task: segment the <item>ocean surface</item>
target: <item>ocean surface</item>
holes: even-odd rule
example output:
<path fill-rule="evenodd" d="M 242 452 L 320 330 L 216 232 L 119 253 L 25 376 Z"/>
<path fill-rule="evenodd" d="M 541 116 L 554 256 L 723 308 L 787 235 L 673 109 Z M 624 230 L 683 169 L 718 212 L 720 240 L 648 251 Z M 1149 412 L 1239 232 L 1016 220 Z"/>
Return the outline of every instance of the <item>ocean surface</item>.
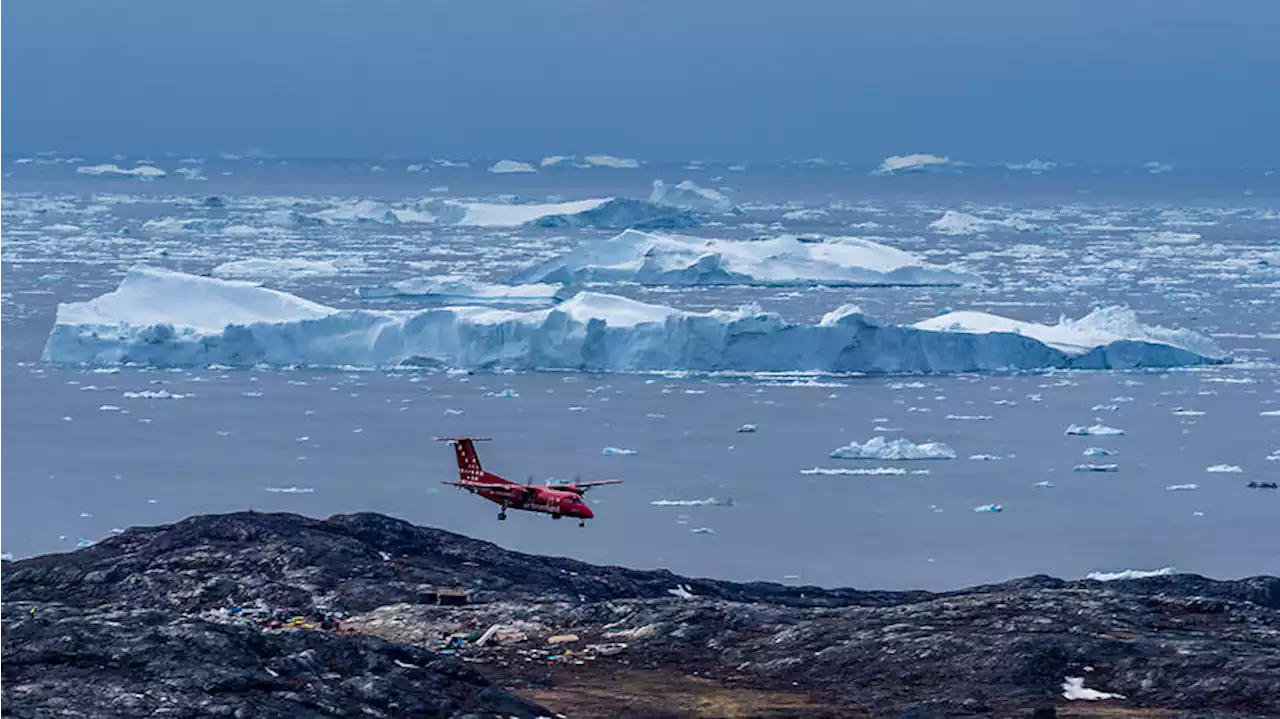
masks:
<path fill-rule="evenodd" d="M 550 167 L 535 173 L 492 174 L 486 161 L 458 167 L 428 160 L 285 161 L 269 158 L 152 158 L 164 177 L 86 175 L 76 168 L 106 163 L 133 169 L 135 158 L 67 158 L 51 155 L 3 158 L 2 290 L 2 549 L 12 557 L 69 550 L 129 526 L 171 522 L 191 514 L 252 509 L 316 515 L 373 510 L 533 552 L 729 579 L 884 588 L 944 589 L 1041 572 L 1074 579 L 1095 571 L 1171 568 L 1225 578 L 1279 572 L 1280 491 L 1248 488 L 1246 483 L 1280 478 L 1280 316 L 1280 175 L 1257 170 L 1198 172 L 1176 168 L 952 168 L 943 173 L 872 177 L 866 167 L 814 162 L 759 165 L 644 163 L 638 169 Z M 422 299 L 361 300 L 355 288 L 445 272 L 499 283 L 518 269 L 617 230 L 469 227 L 414 220 L 433 199 L 516 203 L 647 196 L 654 179 L 692 182 L 728 194 L 742 213 L 712 216 L 684 235 L 745 239 L 786 234 L 865 237 L 983 275 L 978 287 L 821 288 L 609 286 L 604 291 L 686 309 L 730 309 L 751 301 L 790 320 L 811 322 L 846 302 L 894 323 L 967 308 L 1048 324 L 1110 303 L 1131 306 L 1145 323 L 1202 331 L 1235 357 L 1225 366 L 1156 371 L 897 376 L 460 373 L 420 370 L 74 368 L 49 365 L 41 356 L 59 304 L 109 293 L 136 262 L 205 275 L 224 262 L 256 258 L 331 261 L 327 275 L 262 277 L 265 285 L 337 307 L 419 307 Z M 479 448 L 485 468 L 511 479 L 621 478 L 624 482 L 586 495 L 597 516 L 586 527 L 518 511 L 498 523 L 494 505 L 439 483 L 456 477 L 452 452 L 432 435 L 492 436 Z M 833 448 L 878 437 L 945 442 L 959 455 L 950 461 L 832 460 Z M 984 219 L 972 233 L 944 234 L 928 226 L 949 210 Z M 1068 437 L 1066 427 L 1099 423 L 1125 430 L 1121 436 Z M 361 210 L 374 202 L 398 211 L 395 220 Z M 1116 472 L 1074 472 L 1079 464 L 1116 464 Z M 713 499 L 718 502 L 670 506 L 653 502 Z M 635 455 L 608 456 L 604 447 L 634 449 Z M 1115 451 L 1113 456 L 1084 456 L 1091 446 Z"/>

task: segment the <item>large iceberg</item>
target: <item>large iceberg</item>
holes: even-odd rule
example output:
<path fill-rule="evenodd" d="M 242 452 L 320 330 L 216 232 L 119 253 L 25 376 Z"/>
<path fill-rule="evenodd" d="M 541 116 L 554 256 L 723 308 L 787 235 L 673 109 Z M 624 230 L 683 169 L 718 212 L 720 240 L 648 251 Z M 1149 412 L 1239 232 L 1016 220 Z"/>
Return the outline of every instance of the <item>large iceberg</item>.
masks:
<path fill-rule="evenodd" d="M 905 172 L 919 172 L 932 170 L 961 164 L 953 161 L 948 157 L 922 153 L 887 157 L 882 162 L 871 174 L 887 175 Z"/>
<path fill-rule="evenodd" d="M 884 286 L 977 284 L 982 278 L 968 272 L 927 264 L 905 251 L 860 238 L 832 238 L 824 242 L 808 242 L 788 235 L 767 240 L 741 241 L 655 234 L 628 230 L 608 240 L 585 242 L 567 253 L 516 273 L 515 281 L 576 283 L 627 282 L 655 285 Z"/>
<path fill-rule="evenodd" d="M 532 165 L 524 162 L 512 160 L 500 160 L 490 167 L 488 171 L 495 174 L 524 173 L 533 173 L 538 171 Z"/>
<path fill-rule="evenodd" d="M 883 437 L 877 436 L 862 444 L 855 442 L 837 448 L 830 453 L 831 458 L 846 459 L 908 460 L 947 460 L 956 458 L 956 452 L 948 445 L 938 442 L 928 442 L 917 444 L 903 438 L 887 440 Z"/>
<path fill-rule="evenodd" d="M 1138 335 L 1089 348 L 1051 346 L 1027 334 L 920 329 L 883 323 L 846 305 L 813 324 L 793 323 L 749 305 L 734 311 L 691 312 L 585 291 L 552 308 L 519 311 L 479 306 L 440 307 L 410 310 L 341 310 L 249 283 L 198 276 L 135 265 L 114 291 L 85 302 L 61 304 L 43 356 L 56 363 L 103 365 L 128 363 L 153 366 L 284 365 L 382 367 L 405 364 L 479 369 L 620 371 L 792 371 L 901 373 L 992 371 L 1051 368 L 1114 369 L 1192 365 L 1224 361 L 1203 337 L 1186 348 L 1169 342 L 1189 335 L 1141 327 Z"/>
<path fill-rule="evenodd" d="M 597 208 L 610 202 L 611 197 L 567 202 L 531 204 L 510 204 L 446 200 L 434 205 L 431 209 L 441 223 L 481 227 L 512 228 L 535 222 L 548 216 L 574 216 Z"/>
<path fill-rule="evenodd" d="M 536 226 L 555 228 L 630 229 L 685 229 L 695 227 L 700 223 L 689 211 L 678 208 L 630 198 L 613 198 L 591 208 L 569 214 L 558 214 L 542 216 L 533 222 Z"/>
<path fill-rule="evenodd" d="M 653 180 L 649 202 L 700 212 L 719 214 L 733 212 L 737 209 L 730 199 L 718 191 L 700 187 L 692 182 L 686 180 L 674 186 L 669 186 L 661 180 Z"/>
<path fill-rule="evenodd" d="M 558 302 L 559 285 L 550 284 L 497 285 L 480 282 L 464 276 L 452 275 L 434 276 L 408 279 L 385 285 L 361 287 L 357 289 L 358 295 L 366 299 L 409 298 L 430 300 L 440 302 L 470 302 L 482 304 L 549 305 Z"/>
<path fill-rule="evenodd" d="M 101 165 L 82 166 L 77 168 L 76 173 L 93 176 L 128 176 L 149 179 L 165 177 L 167 173 L 159 168 L 149 165 L 140 164 L 133 168 L 126 169 L 113 164 L 99 164 Z"/>

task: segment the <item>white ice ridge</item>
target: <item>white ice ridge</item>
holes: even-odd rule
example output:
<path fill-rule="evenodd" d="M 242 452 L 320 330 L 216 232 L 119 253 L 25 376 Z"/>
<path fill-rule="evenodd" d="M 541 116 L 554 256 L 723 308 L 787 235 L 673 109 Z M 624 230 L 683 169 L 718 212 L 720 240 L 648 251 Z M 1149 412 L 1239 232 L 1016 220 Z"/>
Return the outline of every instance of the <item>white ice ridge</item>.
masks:
<path fill-rule="evenodd" d="M 365 298 L 420 298 L 446 302 L 462 301 L 489 304 L 549 305 L 558 301 L 557 294 L 561 287 L 551 284 L 495 285 L 458 275 L 437 275 L 426 277 L 412 278 L 388 284 L 358 288 L 358 294 Z"/>
<path fill-rule="evenodd" d="M 879 435 L 860 445 L 856 442 L 837 448 L 830 453 L 831 458 L 846 459 L 908 460 L 938 460 L 955 459 L 956 452 L 946 444 L 935 442 L 916 444 L 904 438 L 888 440 Z"/>
<path fill-rule="evenodd" d="M 668 185 L 661 180 L 653 180 L 649 203 L 671 206 L 694 211 L 718 214 L 732 212 L 736 209 L 731 200 L 723 194 L 715 190 L 701 187 L 687 180 L 673 186 Z"/>
<path fill-rule="evenodd" d="M 632 282 L 655 285 L 882 286 L 980 284 L 981 277 L 961 270 L 928 264 L 908 252 L 860 238 L 831 238 L 823 242 L 808 242 L 789 235 L 766 240 L 741 241 L 650 233 L 629 229 L 608 240 L 584 242 L 568 252 L 518 272 L 512 280 L 519 282 L 601 283 Z"/>
<path fill-rule="evenodd" d="M 817 324 L 790 322 L 750 304 L 732 311 L 691 312 L 600 293 L 582 292 L 554 307 L 519 311 L 471 305 L 405 310 L 337 309 L 247 282 L 223 280 L 139 265 L 131 268 L 116 290 L 85 302 L 61 304 L 44 351 L 45 360 L 59 363 L 101 365 L 197 366 L 219 364 L 232 366 L 279 365 L 382 367 L 404 365 L 477 369 L 572 370 L 630 372 L 670 371 L 936 373 L 1056 368 L 1109 369 L 1180 366 L 1220 362 L 1219 358 L 1165 342 L 1173 334 L 1147 339 L 1151 332 L 1087 349 L 1074 345 L 1067 352 L 1024 334 L 991 332 L 977 333 L 886 324 L 848 305 L 829 313 Z M 1189 343 L 1200 348 L 1207 340 Z"/>

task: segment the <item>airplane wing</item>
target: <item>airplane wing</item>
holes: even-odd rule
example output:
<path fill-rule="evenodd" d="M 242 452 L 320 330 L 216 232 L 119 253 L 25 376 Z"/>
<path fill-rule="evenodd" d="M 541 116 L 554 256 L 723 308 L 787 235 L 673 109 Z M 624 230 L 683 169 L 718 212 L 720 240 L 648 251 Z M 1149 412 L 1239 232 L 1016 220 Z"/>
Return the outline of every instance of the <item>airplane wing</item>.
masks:
<path fill-rule="evenodd" d="M 563 491 L 574 492 L 578 494 L 582 494 L 592 487 L 613 484 L 617 484 L 622 482 L 622 480 L 614 479 L 608 479 L 604 480 L 600 480 L 577 482 L 559 485 L 549 485 L 551 488 Z"/>
<path fill-rule="evenodd" d="M 463 482 L 443 481 L 442 484 L 456 486 L 469 489 L 488 490 L 503 490 L 517 488 L 521 488 L 520 485 L 493 483 L 467 482 Z"/>

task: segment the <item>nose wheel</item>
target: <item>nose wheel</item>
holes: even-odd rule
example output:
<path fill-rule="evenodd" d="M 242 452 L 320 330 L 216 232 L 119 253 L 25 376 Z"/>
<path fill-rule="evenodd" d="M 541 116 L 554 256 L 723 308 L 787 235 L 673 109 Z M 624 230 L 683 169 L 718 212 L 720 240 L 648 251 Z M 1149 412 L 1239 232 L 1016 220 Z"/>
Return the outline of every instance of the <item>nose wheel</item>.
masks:
<path fill-rule="evenodd" d="M 585 528 L 585 521 L 584 519 L 580 519 L 579 523 L 579 527 L 581 528 Z"/>
<path fill-rule="evenodd" d="M 497 516 L 497 520 L 506 520 L 507 518 L 506 511 L 505 507 L 500 510 Z"/>

